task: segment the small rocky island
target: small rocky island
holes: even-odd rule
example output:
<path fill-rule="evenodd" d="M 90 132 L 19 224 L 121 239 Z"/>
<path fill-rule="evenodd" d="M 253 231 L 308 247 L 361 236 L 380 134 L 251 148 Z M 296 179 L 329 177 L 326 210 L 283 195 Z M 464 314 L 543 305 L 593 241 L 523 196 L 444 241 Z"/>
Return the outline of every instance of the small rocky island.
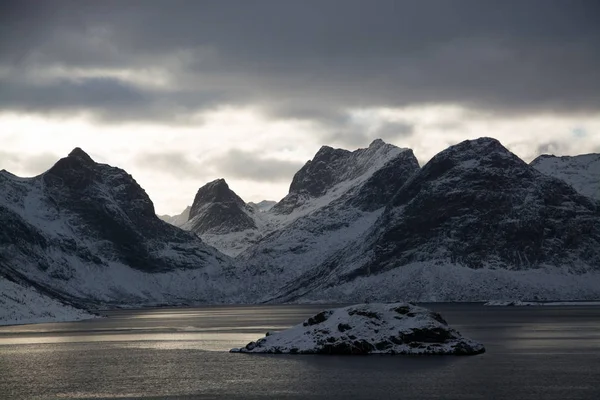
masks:
<path fill-rule="evenodd" d="M 250 342 L 244 347 L 231 349 L 231 352 L 285 354 L 350 354 L 355 355 L 376 354 L 431 355 L 472 355 L 486 352 L 483 345 L 465 337 L 449 326 L 439 313 L 407 303 L 373 303 L 356 305 L 323 311 L 309 318 L 301 324 L 280 332 L 270 333 L 255 342 Z"/>

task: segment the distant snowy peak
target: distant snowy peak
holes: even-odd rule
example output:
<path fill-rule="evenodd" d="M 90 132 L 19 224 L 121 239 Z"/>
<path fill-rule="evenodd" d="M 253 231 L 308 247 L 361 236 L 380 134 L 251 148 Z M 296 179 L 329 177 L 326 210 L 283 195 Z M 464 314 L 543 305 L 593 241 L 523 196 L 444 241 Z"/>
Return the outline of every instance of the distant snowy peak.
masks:
<path fill-rule="evenodd" d="M 172 225 L 179 227 L 181 227 L 187 223 L 189 219 L 190 214 L 191 206 L 187 206 L 183 212 L 177 215 L 162 215 L 158 216 L 160 219 Z"/>
<path fill-rule="evenodd" d="M 584 155 L 572 156 L 564 156 L 542 155 L 533 160 L 530 165 L 539 171 L 547 175 L 564 180 L 580 193 L 584 195 L 600 201 L 600 154 L 593 153 Z"/>
<path fill-rule="evenodd" d="M 267 200 L 263 200 L 257 203 L 251 202 L 248 203 L 248 205 L 260 212 L 266 212 L 270 210 L 277 202 L 275 201 Z"/>
<path fill-rule="evenodd" d="M 342 195 L 348 190 L 365 181 L 388 162 L 406 149 L 402 149 L 377 139 L 367 148 L 351 151 L 324 146 L 318 151 L 313 159 L 309 161 L 294 175 L 288 195 L 273 207 L 272 211 L 277 214 L 290 214 L 312 200 L 328 196 L 331 200 Z"/>
<path fill-rule="evenodd" d="M 190 210 L 189 216 L 189 220 L 184 227 L 200 235 L 207 234 L 223 234 L 257 228 L 253 217 L 254 209 L 246 204 L 236 193 L 231 190 L 224 179 L 218 179 L 205 185 L 198 190 Z"/>

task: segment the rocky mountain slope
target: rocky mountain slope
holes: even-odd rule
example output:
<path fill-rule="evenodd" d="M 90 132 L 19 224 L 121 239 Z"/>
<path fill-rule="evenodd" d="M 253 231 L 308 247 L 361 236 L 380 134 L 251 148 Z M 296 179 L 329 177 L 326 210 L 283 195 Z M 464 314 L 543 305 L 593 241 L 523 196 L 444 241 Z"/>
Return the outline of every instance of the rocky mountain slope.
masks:
<path fill-rule="evenodd" d="M 533 160 L 530 165 L 539 171 L 547 175 L 562 179 L 583 195 L 594 198 L 596 200 L 600 200 L 600 154 L 586 154 L 575 156 L 563 156 L 559 157 L 552 155 L 542 155 Z"/>
<path fill-rule="evenodd" d="M 593 200 L 581 195 L 563 181 L 542 174 L 515 156 L 494 139 L 482 138 L 453 146 L 437 155 L 401 187 L 370 230 L 322 263 L 317 264 L 287 284 L 274 298 L 278 301 L 299 299 L 312 300 L 324 299 L 341 301 L 406 299 L 417 300 L 469 300 L 512 297 L 565 298 L 596 298 L 600 296 L 600 207 Z"/>
<path fill-rule="evenodd" d="M 236 278 L 231 260 L 211 247 L 207 246 L 192 233 L 181 230 L 158 219 L 155 214 L 153 204 L 143 189 L 123 170 L 95 162 L 80 149 L 75 149 L 67 157 L 60 160 L 48 171 L 34 178 L 19 178 L 5 171 L 0 172 L 0 224 L 4 227 L 0 232 L 0 266 L 3 275 L 26 281 L 59 298 L 86 305 L 116 304 L 137 305 L 149 304 L 226 301 L 229 297 Z"/>
<path fill-rule="evenodd" d="M 0 276 L 0 325 L 29 324 L 35 323 L 50 322 L 73 321 L 98 317 L 84 310 L 76 308 L 61 302 L 51 297 L 38 292 L 35 288 L 25 285 L 24 286 L 6 279 Z"/>
<path fill-rule="evenodd" d="M 296 175 L 289 194 L 272 209 L 272 220 L 280 224 L 277 229 L 238 257 L 248 274 L 260 276 L 264 281 L 261 285 L 276 286 L 292 281 L 309 269 L 324 262 L 330 257 L 373 227 L 386 205 L 397 191 L 420 167 L 412 151 L 408 149 L 402 149 L 378 140 L 365 149 L 360 149 L 353 152 L 323 148 L 318 152 L 313 161 L 308 162 Z M 342 156 L 344 161 L 338 168 L 321 172 L 315 165 L 325 166 L 331 161 L 335 163 Z"/>

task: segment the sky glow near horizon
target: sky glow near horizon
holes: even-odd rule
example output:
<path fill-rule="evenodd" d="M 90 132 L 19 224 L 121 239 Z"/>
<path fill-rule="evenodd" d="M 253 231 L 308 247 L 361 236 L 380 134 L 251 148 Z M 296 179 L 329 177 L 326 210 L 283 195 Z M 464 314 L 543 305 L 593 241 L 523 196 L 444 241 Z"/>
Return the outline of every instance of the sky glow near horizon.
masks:
<path fill-rule="evenodd" d="M 176 1 L 172 9 L 165 10 L 160 1 L 130 2 L 126 10 L 113 0 L 98 4 L 54 0 L 46 2 L 7 2 L 0 21 L 0 167 L 20 176 L 35 176 L 79 146 L 97 161 L 126 169 L 150 195 L 158 214 L 177 214 L 190 204 L 199 187 L 217 178 L 225 178 L 232 189 L 246 201 L 278 200 L 286 194 L 293 175 L 323 144 L 353 150 L 380 138 L 397 146 L 412 148 L 421 164 L 450 145 L 483 136 L 494 137 L 527 162 L 542 153 L 573 155 L 600 151 L 600 55 L 597 49 L 600 29 L 591 16 L 600 9 L 593 1 L 553 2 L 515 2 L 511 7 L 493 2 L 453 1 L 454 20 L 435 16 L 448 7 L 444 1 L 409 2 L 378 1 L 364 11 L 360 1 L 327 1 L 298 4 L 258 1 L 251 8 L 237 1 L 209 2 Z"/>

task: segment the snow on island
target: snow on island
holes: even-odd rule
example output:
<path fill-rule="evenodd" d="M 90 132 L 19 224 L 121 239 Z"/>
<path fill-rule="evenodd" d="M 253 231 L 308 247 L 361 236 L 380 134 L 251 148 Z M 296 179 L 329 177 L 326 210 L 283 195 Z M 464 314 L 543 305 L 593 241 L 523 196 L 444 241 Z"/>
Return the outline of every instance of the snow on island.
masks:
<path fill-rule="evenodd" d="M 249 353 L 298 354 L 395 354 L 420 355 L 470 355 L 482 353 L 486 350 L 483 345 L 465 337 L 447 325 L 446 321 L 438 314 L 427 309 L 406 303 L 393 303 L 389 304 L 374 303 L 356 305 L 323 311 L 317 314 L 298 325 L 277 333 L 269 333 L 264 337 L 241 348 L 233 348 L 231 352 Z"/>

